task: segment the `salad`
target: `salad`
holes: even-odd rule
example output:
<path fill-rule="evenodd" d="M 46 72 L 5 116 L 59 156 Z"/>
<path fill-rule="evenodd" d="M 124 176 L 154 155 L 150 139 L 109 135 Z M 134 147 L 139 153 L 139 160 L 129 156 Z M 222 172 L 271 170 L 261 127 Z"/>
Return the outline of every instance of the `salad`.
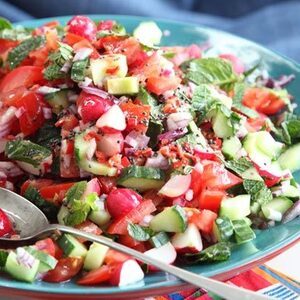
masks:
<path fill-rule="evenodd" d="M 54 21 L 34 29 L 12 26 L 6 19 L 0 19 L 0 186 L 17 192 L 39 207 L 51 221 L 75 227 L 97 235 L 101 234 L 168 264 L 180 260 L 186 263 L 216 262 L 229 259 L 232 245 L 238 245 L 255 239 L 255 231 L 290 221 L 300 215 L 300 190 L 291 173 L 300 169 L 300 118 L 293 113 L 295 106 L 293 98 L 284 87 L 294 78 L 291 73 L 274 79 L 259 64 L 250 66 L 231 53 L 212 54 L 208 45 L 197 45 L 169 47 L 158 46 L 163 36 L 170 33 L 161 31 L 154 21 L 141 22 L 131 35 L 122 25 L 112 20 L 94 21 L 84 16 L 75 16 L 64 26 Z M 51 282 L 64 282 L 76 276 L 77 284 L 92 285 L 104 283 L 121 286 L 141 280 L 145 273 L 158 271 L 152 266 L 145 266 L 130 257 L 101 245 L 64 234 L 38 241 L 34 245 L 8 250 L 0 250 L 0 269 L 18 280 L 29 282 L 40 280 Z M 12 220 L 0 208 L 0 235 L 18 239 L 18 229 L 14 227 Z"/>

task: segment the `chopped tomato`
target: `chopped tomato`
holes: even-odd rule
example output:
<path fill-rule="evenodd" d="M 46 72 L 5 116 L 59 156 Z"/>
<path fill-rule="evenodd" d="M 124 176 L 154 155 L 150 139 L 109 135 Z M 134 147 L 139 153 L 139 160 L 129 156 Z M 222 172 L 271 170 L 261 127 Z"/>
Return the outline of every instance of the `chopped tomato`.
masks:
<path fill-rule="evenodd" d="M 108 265 L 104 265 L 99 268 L 91 271 L 87 273 L 81 278 L 77 281 L 77 284 L 84 285 L 93 285 L 98 284 L 109 281 L 110 278 L 112 273 L 113 267 Z"/>
<path fill-rule="evenodd" d="M 141 252 L 145 252 L 147 250 L 144 242 L 141 242 L 134 239 L 128 234 L 124 235 L 122 235 L 120 236 L 118 242 L 126 246 Z"/>
<path fill-rule="evenodd" d="M 193 212 L 193 213 L 189 219 L 190 222 L 195 224 L 201 231 L 208 234 L 212 232 L 214 222 L 218 216 L 215 212 L 208 210 L 205 209 L 199 212 Z"/>
<path fill-rule="evenodd" d="M 286 105 L 285 101 L 282 99 L 271 90 L 264 88 L 250 88 L 245 91 L 245 93 L 243 99 L 243 103 L 244 105 L 256 110 L 267 115 L 271 115 L 275 114 L 284 108 Z"/>
<path fill-rule="evenodd" d="M 126 234 L 127 232 L 127 227 L 129 222 L 136 223 L 140 223 L 138 222 L 142 221 L 145 216 L 150 214 L 156 210 L 156 208 L 151 200 L 144 200 L 144 201 L 140 203 L 137 207 L 133 209 L 126 215 L 115 221 L 109 226 L 108 231 L 109 234 Z"/>
<path fill-rule="evenodd" d="M 46 187 L 52 184 L 53 182 L 53 180 L 49 179 L 38 179 L 32 180 L 28 179 L 23 183 L 21 187 L 21 192 L 19 193 L 23 196 L 25 192 L 29 186 L 29 185 L 34 187 L 35 188 L 39 190 L 43 187 Z"/>
<path fill-rule="evenodd" d="M 120 107 L 125 114 L 126 116 L 127 125 L 126 130 L 129 132 L 133 130 L 135 130 L 139 132 L 143 133 L 147 132 L 150 115 L 150 106 L 141 104 L 136 104 L 130 101 L 129 102 L 125 102 L 120 104 Z"/>
<path fill-rule="evenodd" d="M 124 262 L 130 258 L 128 255 L 113 249 L 109 249 L 105 256 L 104 261 L 107 265 L 113 265 Z"/>
<path fill-rule="evenodd" d="M 40 188 L 40 194 L 44 199 L 49 200 L 55 200 L 55 202 L 60 202 L 64 199 L 65 195 L 69 188 L 70 188 L 76 183 L 74 182 L 71 182 L 67 183 L 62 183 L 54 184 Z"/>
<path fill-rule="evenodd" d="M 74 149 L 74 140 L 68 139 L 63 139 L 61 144 L 60 155 L 60 176 L 63 178 L 75 178 L 80 176 L 80 172 L 75 158 L 74 151 L 72 153 L 72 149 Z"/>
<path fill-rule="evenodd" d="M 50 282 L 63 282 L 69 280 L 78 274 L 81 269 L 83 265 L 83 258 L 81 257 L 67 257 L 59 260 L 55 268 L 55 269 L 48 271 L 43 278 L 43 281 Z"/>
<path fill-rule="evenodd" d="M 67 114 L 60 118 L 55 124 L 56 127 L 60 127 L 65 130 L 69 131 L 75 128 L 79 123 L 79 122 L 75 115 L 71 114 Z"/>
<path fill-rule="evenodd" d="M 194 196 L 195 196 L 199 195 L 202 189 L 202 173 L 198 172 L 196 169 L 193 169 L 192 173 L 191 171 L 191 178 L 192 176 L 191 183 L 191 189 L 193 190 Z"/>
<path fill-rule="evenodd" d="M 115 21 L 111 20 L 102 20 L 104 21 L 100 21 L 97 27 L 97 30 L 100 31 L 112 30 L 113 26 L 115 25 Z"/>
<path fill-rule="evenodd" d="M 13 228 L 10 220 L 7 214 L 0 208 L 0 237 L 1 237 L 12 232 L 13 230 Z"/>
<path fill-rule="evenodd" d="M 56 251 L 56 246 L 52 239 L 50 238 L 45 238 L 47 239 L 40 240 L 35 243 L 35 246 L 37 250 L 43 251 L 52 256 L 55 257 Z"/>
<path fill-rule="evenodd" d="M 71 46 L 72 46 L 77 43 L 85 39 L 85 38 L 76 34 L 74 34 L 69 32 L 67 33 L 66 34 L 64 38 L 64 42 Z"/>
<path fill-rule="evenodd" d="M 18 43 L 20 42 L 6 39 L 0 39 L 0 55 L 8 51 L 9 49 L 14 47 L 18 45 Z"/>
<path fill-rule="evenodd" d="M 111 191 L 116 185 L 116 178 L 112 177 L 104 176 L 99 176 L 97 177 L 100 183 L 101 191 L 103 191 L 104 194 L 109 194 Z"/>
<path fill-rule="evenodd" d="M 156 192 L 158 191 L 156 190 L 149 190 L 145 192 L 143 196 L 145 198 L 143 199 L 148 199 L 152 200 L 153 203 L 156 207 L 161 204 L 164 200 L 164 198 Z"/>
<path fill-rule="evenodd" d="M 150 77 L 148 78 L 146 83 L 146 87 L 148 91 L 157 95 L 160 95 L 170 90 L 175 90 L 179 85 L 181 80 L 180 79 L 180 78 L 172 76 L 173 77 L 165 77 L 159 76 L 161 77 Z"/>
<path fill-rule="evenodd" d="M 248 118 L 245 124 L 246 129 L 250 132 L 255 132 L 260 131 L 262 127 L 266 125 L 267 116 L 264 114 L 260 113 L 258 118 Z"/>
<path fill-rule="evenodd" d="M 30 61 L 30 65 L 44 67 L 45 64 L 48 59 L 49 53 L 49 51 L 47 47 L 43 47 L 36 50 L 31 51 L 29 54 Z"/>
<path fill-rule="evenodd" d="M 226 196 L 226 193 L 224 191 L 216 190 L 208 190 L 204 189 L 200 195 L 199 197 L 198 195 L 199 207 L 201 209 L 208 209 L 215 212 L 218 212 L 219 210 L 222 199 Z"/>
<path fill-rule="evenodd" d="M 94 51 L 92 53 L 90 56 L 92 59 L 96 59 L 100 57 L 100 55 L 97 50 L 88 40 L 84 39 L 81 40 L 73 45 L 73 48 L 75 51 L 80 49 L 83 48 L 88 48 Z"/>
<path fill-rule="evenodd" d="M 97 225 L 92 222 L 88 220 L 87 220 L 80 224 L 75 226 L 76 228 L 81 230 L 87 233 L 96 234 L 94 235 L 99 235 L 103 232 L 102 231 Z M 82 243 L 86 242 L 87 240 L 83 238 L 78 238 L 78 240 Z"/>

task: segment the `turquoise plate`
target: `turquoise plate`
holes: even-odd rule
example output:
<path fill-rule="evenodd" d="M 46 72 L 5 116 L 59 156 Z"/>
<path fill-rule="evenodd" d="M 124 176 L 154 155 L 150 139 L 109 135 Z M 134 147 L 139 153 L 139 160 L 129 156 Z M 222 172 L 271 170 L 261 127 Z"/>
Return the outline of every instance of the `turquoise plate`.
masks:
<path fill-rule="evenodd" d="M 159 272 L 145 277 L 144 281 L 139 283 L 122 288 L 108 286 L 84 287 L 77 285 L 73 282 L 61 284 L 52 284 L 41 282 L 30 284 L 14 281 L 8 278 L 0 277 L 0 292 L 1 296 L 7 295 L 30 299 L 34 298 L 45 299 L 131 299 L 173 292 L 189 286 L 166 273 Z M 246 62 L 255 60 L 260 56 L 266 70 L 274 77 L 284 74 L 295 74 L 296 78 L 288 87 L 289 92 L 296 97 L 296 101 L 300 104 L 300 66 L 291 60 L 254 43 L 227 33 L 201 26 L 161 20 L 156 20 L 162 30 L 168 30 L 170 35 L 163 37 L 162 45 L 188 45 L 192 43 L 201 44 L 208 41 L 222 51 L 235 53 L 242 57 Z M 189 271 L 224 280 L 240 272 L 256 265 L 279 253 L 300 239 L 300 217 L 287 224 L 266 230 L 257 232 L 257 237 L 254 241 L 235 248 L 232 253 L 232 257 L 226 262 L 185 267 Z M 105 19 L 111 19 L 116 20 L 125 25 L 126 29 L 130 32 L 145 18 L 140 17 L 105 15 L 93 15 L 92 18 L 96 20 Z M 21 24 L 31 27 L 37 27 L 50 20 L 50 19 L 28 21 Z M 64 23 L 71 17 L 59 17 L 58 20 Z M 300 182 L 300 172 L 295 176 Z"/>

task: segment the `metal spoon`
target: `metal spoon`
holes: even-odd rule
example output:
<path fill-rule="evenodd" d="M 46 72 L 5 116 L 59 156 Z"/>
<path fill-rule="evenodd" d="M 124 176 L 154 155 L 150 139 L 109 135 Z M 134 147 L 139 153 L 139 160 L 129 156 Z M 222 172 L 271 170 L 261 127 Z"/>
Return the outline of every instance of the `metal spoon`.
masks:
<path fill-rule="evenodd" d="M 20 244 L 29 244 L 38 239 L 47 236 L 56 231 L 72 234 L 79 237 L 84 238 L 90 241 L 97 242 L 109 247 L 127 254 L 147 264 L 152 265 L 164 271 L 177 277 L 186 282 L 198 287 L 204 288 L 226 299 L 235 300 L 264 300 L 272 298 L 262 295 L 237 287 L 226 284 L 185 270 L 172 265 L 168 265 L 150 257 L 142 253 L 104 237 L 86 233 L 74 228 L 57 224 L 50 224 L 44 214 L 33 204 L 21 196 L 11 191 L 0 188 L 0 206 L 15 222 L 17 227 L 20 231 L 20 239 L 16 240 L 0 237 L 0 247 L 20 246 Z"/>

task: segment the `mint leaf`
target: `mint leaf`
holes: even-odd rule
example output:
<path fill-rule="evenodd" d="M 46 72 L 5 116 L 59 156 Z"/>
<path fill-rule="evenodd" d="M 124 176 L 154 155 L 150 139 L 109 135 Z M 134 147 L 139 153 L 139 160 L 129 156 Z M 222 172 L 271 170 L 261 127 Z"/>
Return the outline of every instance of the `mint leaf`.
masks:
<path fill-rule="evenodd" d="M 202 84 L 208 84 L 208 83 L 222 87 L 227 89 L 226 85 L 236 82 L 238 79 L 237 75 L 233 71 L 231 63 L 224 60 L 220 58 L 202 58 L 200 59 L 195 59 L 188 62 L 186 77 L 186 79 L 195 83 L 199 85 Z"/>
<path fill-rule="evenodd" d="M 243 183 L 244 189 L 245 189 L 247 193 L 251 195 L 251 200 L 252 202 L 256 202 L 261 205 L 265 204 L 272 200 L 273 199 L 271 190 L 267 188 L 267 187 L 263 181 L 253 180 L 249 179 L 245 179 Z"/>
<path fill-rule="evenodd" d="M 67 191 L 66 195 L 66 199 L 67 203 L 71 203 L 73 200 L 80 199 L 86 189 L 87 185 L 87 182 L 85 181 L 80 181 L 75 184 Z"/>
<path fill-rule="evenodd" d="M 53 53 L 49 56 L 49 60 L 62 67 L 66 61 L 71 60 L 73 57 L 73 48 L 66 44 L 60 42 L 58 51 Z"/>
<path fill-rule="evenodd" d="M 252 167 L 253 167 L 253 165 L 248 159 L 244 158 L 239 158 L 239 159 L 227 161 L 224 161 L 225 166 L 226 168 L 231 170 L 240 176 L 247 170 Z"/>
<path fill-rule="evenodd" d="M 0 31 L 4 30 L 5 29 L 12 29 L 13 27 L 9 20 L 6 19 L 2 17 L 0 17 Z"/>
<path fill-rule="evenodd" d="M 154 231 L 147 227 L 144 227 L 137 224 L 129 223 L 128 224 L 127 229 L 130 236 L 134 239 L 138 241 L 145 241 L 149 240 L 154 233 Z"/>
<path fill-rule="evenodd" d="M 138 98 L 143 104 L 148 105 L 151 107 L 151 110 L 158 105 L 157 100 L 149 93 L 148 93 L 144 87 L 141 87 L 137 96 L 137 100 Z"/>
<path fill-rule="evenodd" d="M 9 52 L 8 57 L 9 67 L 12 69 L 16 68 L 28 55 L 30 52 L 37 48 L 41 46 L 43 39 L 41 36 L 35 36 L 37 37 L 32 37 L 23 41 Z"/>
<path fill-rule="evenodd" d="M 44 78 L 47 80 L 51 81 L 57 79 L 65 78 L 66 76 L 67 75 L 63 72 L 61 72 L 61 66 L 60 66 L 56 64 L 50 64 L 44 71 Z"/>
<path fill-rule="evenodd" d="M 42 198 L 39 192 L 36 188 L 31 185 L 29 185 L 24 194 L 24 197 L 35 205 L 50 219 L 55 219 L 57 215 L 58 211 L 59 208 L 51 202 L 46 200 Z"/>
<path fill-rule="evenodd" d="M 75 61 L 72 66 L 71 73 L 71 79 L 76 82 L 84 81 L 85 77 L 85 71 L 88 66 L 89 62 L 89 59 L 87 58 L 83 60 L 81 60 Z"/>

